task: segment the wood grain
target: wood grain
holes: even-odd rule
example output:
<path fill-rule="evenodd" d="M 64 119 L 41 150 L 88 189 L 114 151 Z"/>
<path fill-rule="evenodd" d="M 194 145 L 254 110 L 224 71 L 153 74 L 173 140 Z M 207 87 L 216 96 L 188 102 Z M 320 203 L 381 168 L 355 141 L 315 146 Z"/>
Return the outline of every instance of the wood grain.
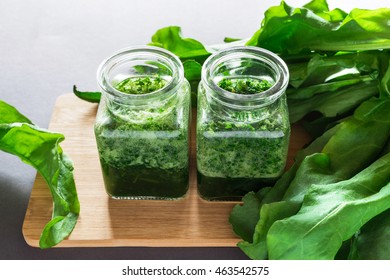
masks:
<path fill-rule="evenodd" d="M 233 232 L 228 221 L 228 216 L 236 202 L 208 202 L 198 198 L 197 191 L 195 152 L 195 117 L 192 124 L 190 175 L 190 188 L 185 198 L 177 201 L 151 201 L 115 200 L 108 197 L 104 188 L 93 130 L 93 125 L 98 105 L 85 102 L 78 99 L 71 94 L 67 94 L 59 97 L 56 102 L 49 129 L 62 133 L 67 137 L 61 145 L 74 162 L 74 176 L 81 206 L 81 212 L 77 225 L 69 237 L 56 247 L 97 247 L 130 246 L 183 247 L 235 246 L 239 239 Z M 51 219 L 52 205 L 51 195 L 42 177 L 38 173 L 33 187 L 23 226 L 23 234 L 27 243 L 32 246 L 38 247 L 40 234 L 45 225 Z M 289 152 L 288 167 L 292 163 L 295 152 L 309 141 L 309 137 L 300 126 L 293 126 Z"/>

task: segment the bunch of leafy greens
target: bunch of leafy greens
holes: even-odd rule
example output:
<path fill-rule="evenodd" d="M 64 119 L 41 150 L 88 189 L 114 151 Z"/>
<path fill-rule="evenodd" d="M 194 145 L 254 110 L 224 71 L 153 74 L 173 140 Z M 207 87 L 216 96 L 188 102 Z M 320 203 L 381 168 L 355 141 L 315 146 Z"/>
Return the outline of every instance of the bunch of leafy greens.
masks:
<path fill-rule="evenodd" d="M 390 157 L 389 153 L 390 119 L 389 89 L 390 85 L 390 38 L 389 9 L 366 10 L 354 9 L 348 14 L 338 9 L 330 11 L 325 0 L 315 0 L 300 8 L 291 7 L 284 2 L 267 10 L 260 29 L 248 40 L 242 40 L 214 47 L 206 47 L 193 39 L 183 38 L 178 27 L 169 27 L 158 30 L 152 38 L 152 45 L 163 47 L 173 52 L 181 58 L 186 66 L 186 76 L 190 76 L 193 84 L 207 52 L 211 54 L 219 49 L 235 45 L 259 46 L 275 52 L 286 61 L 290 72 L 290 80 L 287 94 L 291 123 L 301 121 L 316 139 L 296 156 L 296 162 L 272 188 L 266 188 L 257 193 L 249 193 L 243 199 L 244 204 L 235 207 L 230 218 L 234 231 L 244 240 L 237 245 L 250 257 L 256 259 L 332 259 L 337 257 L 350 258 L 368 257 L 373 258 L 390 258 L 388 245 L 385 241 L 389 223 L 381 220 L 381 229 L 373 230 L 371 219 L 380 219 L 390 207 Z M 374 246 L 381 252 L 367 252 L 377 242 L 383 242 Z M 371 247 L 362 245 L 366 239 L 371 241 Z M 346 253 L 342 256 L 339 249 L 343 247 Z"/>
<path fill-rule="evenodd" d="M 314 0 L 301 7 L 293 7 L 284 2 L 267 10 L 259 30 L 249 39 L 241 40 L 226 38 L 224 45 L 206 46 L 194 39 L 182 37 L 180 27 L 172 26 L 160 29 L 153 35 L 151 45 L 164 48 L 176 54 L 183 62 L 186 77 L 190 82 L 194 96 L 201 77 L 201 67 L 207 57 L 218 50 L 238 45 L 257 46 L 274 52 L 285 60 L 289 68 L 290 78 L 287 96 L 291 123 L 301 122 L 314 138 L 311 144 L 296 155 L 295 163 L 279 180 L 273 187 L 265 188 L 258 193 L 248 193 L 243 199 L 244 204 L 235 206 L 230 218 L 234 231 L 244 240 L 237 245 L 250 257 L 256 259 L 308 259 L 357 258 L 390 259 L 390 251 L 388 242 L 390 223 L 389 215 L 390 201 L 390 42 L 390 9 L 385 8 L 373 10 L 353 9 L 349 14 L 339 9 L 329 10 L 326 0 Z"/>
<path fill-rule="evenodd" d="M 41 248 L 49 248 L 59 243 L 71 233 L 76 224 L 80 210 L 80 206 L 75 186 L 73 174 L 73 164 L 69 157 L 63 152 L 59 144 L 64 138 L 63 134 L 54 133 L 40 128 L 35 125 L 26 117 L 20 113 L 12 106 L 0 100 L 0 150 L 16 155 L 24 162 L 34 167 L 40 173 L 47 183 L 50 189 L 54 204 L 52 220 L 45 227 L 41 235 L 39 244 Z"/>

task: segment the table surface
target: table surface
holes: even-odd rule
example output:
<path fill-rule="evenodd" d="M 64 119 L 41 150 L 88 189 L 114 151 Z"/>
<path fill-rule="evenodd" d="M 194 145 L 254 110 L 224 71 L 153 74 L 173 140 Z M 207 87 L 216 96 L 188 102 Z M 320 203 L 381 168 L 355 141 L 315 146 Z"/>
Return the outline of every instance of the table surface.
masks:
<path fill-rule="evenodd" d="M 225 36 L 236 38 L 248 38 L 257 30 L 267 7 L 279 4 L 280 0 L 248 0 L 244 1 L 226 0 L 185 0 L 113 0 L 109 1 L 99 0 L 68 1 L 32 0 L 19 1 L 9 0 L 0 0 L 0 99 L 11 104 L 41 127 L 48 127 L 53 107 L 58 96 L 71 91 L 74 83 L 81 90 L 97 90 L 96 79 L 96 68 L 103 59 L 115 51 L 131 45 L 143 45 L 149 43 L 151 37 L 157 29 L 171 25 L 182 26 L 183 36 L 195 38 L 206 44 L 220 44 Z M 248 259 L 238 248 L 158 248 L 136 247 L 96 248 L 55 248 L 44 250 L 27 246 L 22 234 L 22 226 L 36 172 L 33 168 L 21 162 L 18 158 L 0 151 L 0 259 Z M 388 6 L 384 0 L 359 1 L 359 8 L 377 8 L 383 6 Z M 354 2 L 329 0 L 330 8 L 340 7 L 348 12 L 353 6 Z M 309 1 L 291 0 L 286 3 L 300 5 Z"/>

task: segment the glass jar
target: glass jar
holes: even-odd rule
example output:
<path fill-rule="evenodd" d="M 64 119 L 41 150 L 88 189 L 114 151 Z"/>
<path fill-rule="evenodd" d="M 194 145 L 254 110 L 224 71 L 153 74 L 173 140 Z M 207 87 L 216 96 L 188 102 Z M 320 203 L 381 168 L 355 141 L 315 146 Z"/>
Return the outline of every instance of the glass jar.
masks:
<path fill-rule="evenodd" d="M 183 197 L 186 193 L 188 188 L 189 166 L 189 134 L 190 112 L 190 90 L 188 81 L 184 77 L 184 71 L 181 61 L 174 55 L 166 50 L 154 47 L 145 46 L 122 50 L 103 61 L 98 70 L 97 77 L 99 86 L 102 92 L 102 99 L 99 105 L 94 128 L 106 192 L 112 197 L 118 199 L 159 199 L 168 200 Z M 124 88 L 132 88 L 135 92 L 125 91 Z M 154 85 L 162 85 L 161 88 Z"/>
<path fill-rule="evenodd" d="M 202 79 L 198 89 L 197 130 L 197 155 L 198 191 L 201 197 L 207 200 L 239 200 L 250 191 L 258 191 L 261 187 L 272 185 L 284 170 L 288 151 L 290 128 L 285 92 L 289 79 L 288 69 L 285 63 L 276 55 L 266 50 L 255 47 L 236 47 L 223 50 L 209 57 L 205 62 L 202 69 Z M 258 85 L 262 83 L 269 84 L 268 89 L 254 94 L 250 85 Z M 223 89 L 222 85 L 238 86 L 247 93 L 233 93 L 231 89 Z"/>

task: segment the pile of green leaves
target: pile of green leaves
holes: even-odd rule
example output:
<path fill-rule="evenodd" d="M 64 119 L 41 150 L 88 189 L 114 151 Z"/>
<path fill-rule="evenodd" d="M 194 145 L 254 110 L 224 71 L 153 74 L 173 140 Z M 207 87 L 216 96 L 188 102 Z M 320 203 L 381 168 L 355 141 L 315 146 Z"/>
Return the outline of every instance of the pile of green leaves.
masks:
<path fill-rule="evenodd" d="M 385 8 L 373 10 L 353 9 L 349 14 L 339 9 L 330 10 L 326 0 L 314 0 L 301 7 L 292 7 L 283 1 L 277 6 L 271 7 L 266 11 L 260 27 L 251 38 L 242 40 L 226 38 L 224 45 L 206 46 L 194 39 L 182 37 L 180 27 L 172 26 L 160 29 L 153 35 L 151 45 L 164 48 L 176 54 L 183 62 L 186 77 L 190 82 L 194 97 L 201 77 L 201 67 L 206 58 L 213 53 L 222 49 L 238 45 L 257 46 L 275 52 L 285 60 L 289 68 L 290 78 L 287 96 L 291 124 L 300 121 L 312 135 L 314 140 L 310 145 L 296 155 L 295 163 L 274 186 L 262 189 L 259 193 L 249 193 L 243 199 L 244 204 L 235 206 L 230 218 L 234 231 L 244 240 L 237 245 L 250 257 L 256 259 L 322 259 L 347 258 L 390 259 L 390 248 L 388 243 L 390 224 L 390 110 L 390 9 Z"/>
<path fill-rule="evenodd" d="M 54 246 L 60 242 L 70 234 L 76 225 L 80 210 L 80 206 L 75 186 L 73 174 L 73 164 L 69 157 L 63 152 L 59 144 L 65 137 L 61 134 L 42 129 L 35 125 L 26 117 L 19 112 L 12 106 L 0 100 L 0 150 L 16 155 L 24 162 L 34 167 L 42 176 L 48 184 L 53 200 L 53 212 L 52 219 L 44 228 L 40 238 L 39 246 L 42 248 L 49 248 Z"/>

